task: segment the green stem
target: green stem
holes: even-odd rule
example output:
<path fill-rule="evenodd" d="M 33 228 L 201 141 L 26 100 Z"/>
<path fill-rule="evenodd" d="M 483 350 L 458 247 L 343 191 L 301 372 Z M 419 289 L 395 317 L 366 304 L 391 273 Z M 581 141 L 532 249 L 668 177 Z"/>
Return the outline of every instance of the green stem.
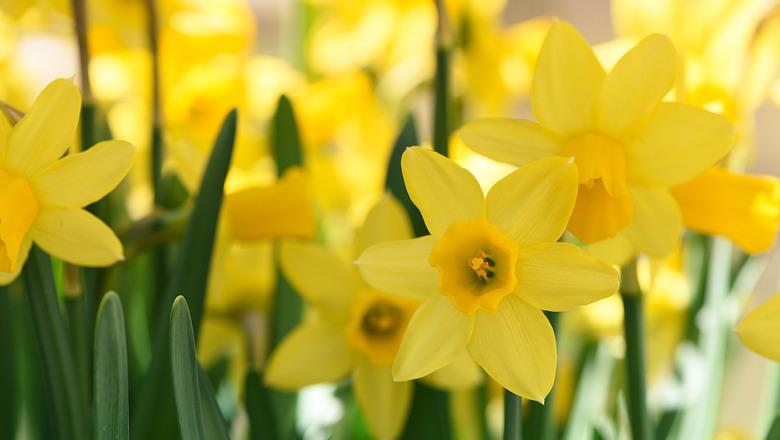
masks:
<path fill-rule="evenodd" d="M 5 286 L 0 286 L 0 353 L 4 353 L 5 360 L 0 363 L 0 438 L 12 439 L 15 435 L 17 417 L 19 411 L 16 410 L 19 401 L 17 399 L 18 387 L 16 383 L 19 379 L 15 370 L 16 350 L 22 347 L 15 347 L 13 328 L 13 306 L 10 296 L 10 290 Z"/>
<path fill-rule="evenodd" d="M 650 440 L 651 432 L 647 409 L 646 396 L 644 338 L 644 322 L 642 303 L 642 295 L 636 275 L 636 261 L 634 260 L 622 269 L 621 294 L 623 301 L 624 317 L 625 357 L 627 388 L 626 386 L 629 417 L 633 440 Z"/>
<path fill-rule="evenodd" d="M 434 116 L 433 145 L 435 151 L 445 156 L 449 154 L 448 144 L 450 135 L 449 94 L 449 74 L 450 52 L 448 44 L 450 39 L 445 7 L 442 0 L 436 0 L 438 22 L 436 36 L 436 60 L 434 86 Z"/>
<path fill-rule="evenodd" d="M 49 401 L 54 412 L 55 430 L 59 439 L 85 439 L 85 415 L 84 398 L 80 393 L 74 359 L 68 343 L 66 325 L 60 310 L 60 306 L 54 285 L 49 257 L 33 245 L 23 272 L 23 277 L 27 290 L 25 297 L 29 302 L 45 374 Z"/>
<path fill-rule="evenodd" d="M 159 41 L 159 27 L 157 6 L 155 0 L 146 0 L 148 41 L 151 58 L 152 118 L 151 147 L 151 179 L 154 197 L 155 206 L 160 206 L 162 200 L 161 185 L 163 154 L 162 129 L 162 108 L 160 86 Z"/>
<path fill-rule="evenodd" d="M 504 390 L 504 432 L 503 436 L 504 440 L 521 440 L 522 438 L 521 398 L 508 390 Z"/>
<path fill-rule="evenodd" d="M 553 417 L 554 397 L 555 388 L 553 388 L 546 398 L 544 404 L 534 401 L 528 402 L 528 414 L 526 418 L 527 424 L 524 425 L 524 433 L 527 438 L 543 440 L 552 440 L 556 435 L 556 429 Z M 545 312 L 548 319 L 554 332 L 557 333 L 559 318 L 559 314 L 555 312 Z"/>

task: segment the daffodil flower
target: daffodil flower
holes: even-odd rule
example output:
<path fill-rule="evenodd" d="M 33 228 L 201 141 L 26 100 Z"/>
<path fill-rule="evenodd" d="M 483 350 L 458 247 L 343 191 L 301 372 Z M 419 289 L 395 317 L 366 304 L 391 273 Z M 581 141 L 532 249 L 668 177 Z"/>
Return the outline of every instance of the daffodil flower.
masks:
<path fill-rule="evenodd" d="M 81 208 L 98 200 L 115 188 L 128 172 L 133 161 L 134 147 L 123 141 L 102 142 L 84 152 L 63 156 L 74 139 L 79 116 L 81 100 L 78 88 L 70 81 L 60 79 L 49 84 L 36 100 L 27 114 L 12 128 L 6 118 L 0 116 L 0 283 L 7 284 L 18 276 L 33 242 L 51 255 L 81 266 L 108 266 L 123 258 L 122 246 L 112 230 L 96 217 Z"/>
<path fill-rule="evenodd" d="M 572 244 L 556 242 L 563 233 L 574 206 L 577 192 L 577 170 L 568 158 L 548 158 L 530 163 L 496 183 L 485 198 L 476 179 L 467 171 L 441 155 L 418 147 L 407 149 L 402 159 L 402 170 L 409 194 L 421 212 L 431 235 L 420 238 L 379 244 L 366 250 L 357 262 L 363 276 L 372 286 L 380 290 L 410 297 L 423 302 L 410 321 L 393 366 L 395 380 L 410 380 L 427 375 L 448 364 L 464 349 L 493 379 L 515 394 L 542 402 L 552 386 L 555 374 L 557 353 L 554 333 L 542 310 L 561 311 L 598 300 L 616 292 L 619 282 L 616 271 Z"/>
<path fill-rule="evenodd" d="M 682 227 L 681 214 L 668 188 L 688 181 L 713 165 L 727 153 L 734 139 L 734 128 L 726 118 L 689 105 L 661 101 L 675 83 L 677 61 L 675 50 L 668 38 L 657 34 L 648 36 L 622 57 L 608 75 L 586 42 L 569 23 L 561 21 L 552 26 L 540 52 L 532 89 L 532 107 L 538 122 L 498 119 L 478 121 L 461 128 L 460 135 L 467 145 L 480 153 L 497 160 L 523 165 L 534 159 L 551 156 L 574 157 L 579 173 L 579 188 L 576 205 L 568 227 L 583 243 L 590 244 L 620 235 L 639 250 L 652 256 L 660 257 L 669 254 L 678 242 Z"/>
<path fill-rule="evenodd" d="M 415 299 L 394 296 L 366 285 L 353 267 L 317 245 L 291 242 L 284 242 L 281 249 L 282 269 L 296 289 L 318 313 L 318 317 L 297 327 L 272 355 L 265 373 L 265 381 L 272 386 L 284 389 L 295 389 L 315 383 L 339 381 L 352 372 L 352 384 L 361 410 L 372 433 L 380 439 L 398 438 L 410 407 L 413 389 L 412 382 L 394 382 L 391 367 L 405 330 L 420 302 Z M 400 204 L 388 195 L 371 210 L 362 228 L 357 232 L 355 249 L 357 254 L 374 243 L 411 238 L 411 227 Z M 464 353 L 449 367 L 431 376 L 430 381 L 435 385 L 447 387 L 468 387 L 480 382 L 480 372 Z"/>
<path fill-rule="evenodd" d="M 780 327 L 778 319 L 780 315 L 780 294 L 775 294 L 772 298 L 757 307 L 746 316 L 739 324 L 736 330 L 739 337 L 745 345 L 755 352 L 770 359 L 780 362 Z"/>

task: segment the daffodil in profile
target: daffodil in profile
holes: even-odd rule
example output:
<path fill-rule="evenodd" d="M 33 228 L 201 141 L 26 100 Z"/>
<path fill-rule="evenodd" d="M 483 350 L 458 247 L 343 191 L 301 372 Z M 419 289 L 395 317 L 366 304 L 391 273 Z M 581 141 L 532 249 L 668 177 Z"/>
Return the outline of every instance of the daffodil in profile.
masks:
<path fill-rule="evenodd" d="M 48 253 L 65 261 L 84 266 L 108 266 L 123 258 L 123 248 L 113 231 L 100 220 L 82 208 L 98 200 L 115 188 L 128 172 L 133 161 L 134 147 L 123 141 L 102 142 L 83 152 L 63 156 L 74 141 L 81 103 L 80 92 L 71 81 L 60 79 L 53 82 L 44 89 L 27 114 L 12 127 L 6 117 L 0 117 L 0 283 L 7 284 L 16 278 L 25 262 L 32 242 Z"/>
<path fill-rule="evenodd" d="M 412 382 L 394 382 L 391 367 L 407 325 L 420 304 L 418 299 L 400 297 L 370 287 L 363 281 L 354 267 L 318 245 L 287 241 L 281 247 L 281 262 L 284 273 L 317 314 L 315 318 L 298 326 L 281 344 L 272 355 L 265 373 L 265 381 L 272 386 L 283 389 L 295 389 L 316 383 L 340 381 L 351 373 L 353 388 L 360 408 L 373 435 L 381 439 L 393 439 L 399 436 L 409 411 L 413 390 Z M 363 226 L 356 233 L 355 254 L 375 243 L 412 238 L 412 230 L 402 206 L 390 196 L 385 196 L 369 213 Z M 442 387 L 472 387 L 481 380 L 479 370 L 463 351 L 452 364 L 426 379 L 433 384 Z"/>
<path fill-rule="evenodd" d="M 738 335 L 742 342 L 753 351 L 767 358 L 780 362 L 780 319 L 780 294 L 774 294 L 772 298 L 757 307 L 745 316 L 736 329 Z"/>
<path fill-rule="evenodd" d="M 578 169 L 579 188 L 576 205 L 567 228 L 581 241 L 588 244 L 619 236 L 641 251 L 655 257 L 665 256 L 673 250 L 679 239 L 682 227 L 680 211 L 668 188 L 690 180 L 710 167 L 727 154 L 734 140 L 734 128 L 726 118 L 686 104 L 661 101 L 676 83 L 677 59 L 675 49 L 667 37 L 656 34 L 647 36 L 621 58 L 607 74 L 593 51 L 575 29 L 567 22 L 559 21 L 551 27 L 539 56 L 532 87 L 532 106 L 537 122 L 505 119 L 492 119 L 474 122 L 461 129 L 460 136 L 469 147 L 493 159 L 523 165 L 535 159 L 552 156 L 573 157 Z"/>
<path fill-rule="evenodd" d="M 409 380 L 424 376 L 448 364 L 464 349 L 491 377 L 508 390 L 523 397 L 542 402 L 553 385 L 557 357 L 555 335 L 542 310 L 562 311 L 609 296 L 617 290 L 619 281 L 616 271 L 572 244 L 557 242 L 563 233 L 574 206 L 577 193 L 577 171 L 570 159 L 554 157 L 533 162 L 512 173 L 494 185 L 486 198 L 474 176 L 449 159 L 425 149 L 416 147 L 407 149 L 402 158 L 403 176 L 411 199 L 420 210 L 431 236 L 379 244 L 364 251 L 357 263 L 364 278 L 375 288 L 423 302 L 410 321 L 393 366 L 395 380 Z"/>

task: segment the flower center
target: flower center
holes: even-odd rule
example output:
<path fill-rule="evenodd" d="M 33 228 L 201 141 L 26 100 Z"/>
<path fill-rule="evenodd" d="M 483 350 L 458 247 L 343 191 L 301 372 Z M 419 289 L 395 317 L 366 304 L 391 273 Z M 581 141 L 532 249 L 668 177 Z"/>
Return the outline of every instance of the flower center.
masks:
<path fill-rule="evenodd" d="M 614 140 L 595 134 L 589 133 L 566 142 L 562 154 L 574 157 L 579 175 L 579 186 L 577 200 L 568 227 L 583 243 L 592 243 L 613 237 L 621 230 L 630 224 L 633 212 L 633 206 L 627 183 L 625 152 L 622 145 Z"/>
<path fill-rule="evenodd" d="M 11 272 L 15 270 L 21 247 L 26 235 L 35 219 L 38 212 L 38 203 L 34 191 L 27 180 L 0 169 L 0 272 Z"/>
<path fill-rule="evenodd" d="M 472 314 L 479 309 L 495 311 L 502 298 L 512 292 L 517 282 L 516 273 L 518 245 L 501 232 L 498 228 L 483 218 L 472 222 L 455 222 L 451 224 L 433 248 L 429 257 L 430 264 L 439 270 L 439 289 L 441 293 L 450 297 L 457 308 L 465 314 Z"/>
<path fill-rule="evenodd" d="M 366 288 L 360 292 L 352 310 L 351 319 L 347 327 L 347 338 L 353 348 L 362 353 L 374 364 L 380 366 L 386 366 L 391 364 L 401 343 L 402 337 L 409 321 L 419 305 L 418 301 L 404 299 L 384 294 L 378 291 Z"/>

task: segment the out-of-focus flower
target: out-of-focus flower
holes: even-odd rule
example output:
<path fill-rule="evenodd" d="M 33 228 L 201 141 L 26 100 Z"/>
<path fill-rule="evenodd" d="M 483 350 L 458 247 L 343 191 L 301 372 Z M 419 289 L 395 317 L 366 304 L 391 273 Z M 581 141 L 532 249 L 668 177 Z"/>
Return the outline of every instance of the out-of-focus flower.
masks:
<path fill-rule="evenodd" d="M 52 255 L 75 264 L 87 266 L 108 266 L 123 258 L 122 246 L 112 230 L 97 218 L 81 208 L 100 199 L 118 185 L 132 166 L 134 147 L 123 141 L 102 142 L 84 152 L 62 157 L 75 138 L 81 102 L 79 90 L 72 82 L 60 79 L 51 83 L 36 100 L 29 112 L 12 128 L 6 118 L 0 118 L 0 246 L 0 282 L 7 284 L 19 274 L 33 242 Z"/>
<path fill-rule="evenodd" d="M 289 335 L 271 356 L 264 378 L 271 386 L 287 389 L 295 389 L 315 383 L 339 381 L 352 371 L 354 389 L 359 405 L 372 432 L 379 438 L 396 438 L 403 428 L 410 405 L 413 387 L 412 382 L 394 382 L 390 368 L 408 323 L 420 303 L 413 299 L 395 297 L 368 287 L 352 267 L 319 246 L 286 242 L 281 249 L 282 269 L 296 289 L 319 314 L 318 318 L 302 324 Z M 411 227 L 401 206 L 390 196 L 386 196 L 369 213 L 364 225 L 356 234 L 355 251 L 359 253 L 368 246 L 390 240 L 406 239 L 412 236 Z M 465 358 L 460 361 L 466 365 L 457 365 L 438 373 L 439 379 L 433 378 L 436 383 L 460 387 L 473 386 L 480 378 L 478 369 Z"/>
<path fill-rule="evenodd" d="M 603 298 L 615 292 L 619 283 L 616 271 L 569 243 L 555 243 L 564 231 L 575 202 L 577 185 L 576 168 L 565 158 L 549 158 L 532 163 L 511 174 L 492 187 L 486 199 L 474 177 L 449 159 L 418 147 L 406 150 L 402 160 L 404 179 L 411 198 L 419 209 L 432 236 L 381 244 L 365 250 L 357 262 L 365 279 L 375 288 L 424 301 L 410 322 L 393 367 L 396 380 L 408 380 L 423 376 L 451 362 L 466 347 L 473 359 L 499 383 L 513 393 L 542 402 L 552 386 L 556 365 L 555 335 L 541 310 L 565 310 Z"/>
<path fill-rule="evenodd" d="M 776 361 L 780 361 L 780 327 L 778 318 L 780 315 L 780 294 L 775 294 L 767 301 L 757 307 L 744 317 L 737 327 L 736 331 L 739 337 L 745 345 L 755 352 L 763 356 Z"/>
<path fill-rule="evenodd" d="M 491 119 L 471 123 L 462 128 L 459 134 L 469 147 L 491 158 L 520 165 L 541 157 L 552 156 L 574 157 L 580 175 L 577 202 L 568 227 L 584 243 L 593 243 L 620 235 L 639 250 L 653 256 L 661 257 L 671 252 L 678 241 L 682 226 L 679 210 L 669 191 L 670 187 L 686 182 L 711 166 L 728 152 L 733 140 L 733 126 L 723 117 L 685 104 L 660 102 L 674 84 L 676 73 L 676 53 L 668 39 L 659 35 L 649 36 L 622 57 L 609 74 L 605 72 L 592 50 L 572 26 L 565 22 L 557 22 L 550 30 L 539 57 L 532 92 L 533 109 L 538 122 Z M 677 155 L 678 151 L 687 151 L 684 159 Z M 573 70 L 581 74 L 570 75 Z"/>

